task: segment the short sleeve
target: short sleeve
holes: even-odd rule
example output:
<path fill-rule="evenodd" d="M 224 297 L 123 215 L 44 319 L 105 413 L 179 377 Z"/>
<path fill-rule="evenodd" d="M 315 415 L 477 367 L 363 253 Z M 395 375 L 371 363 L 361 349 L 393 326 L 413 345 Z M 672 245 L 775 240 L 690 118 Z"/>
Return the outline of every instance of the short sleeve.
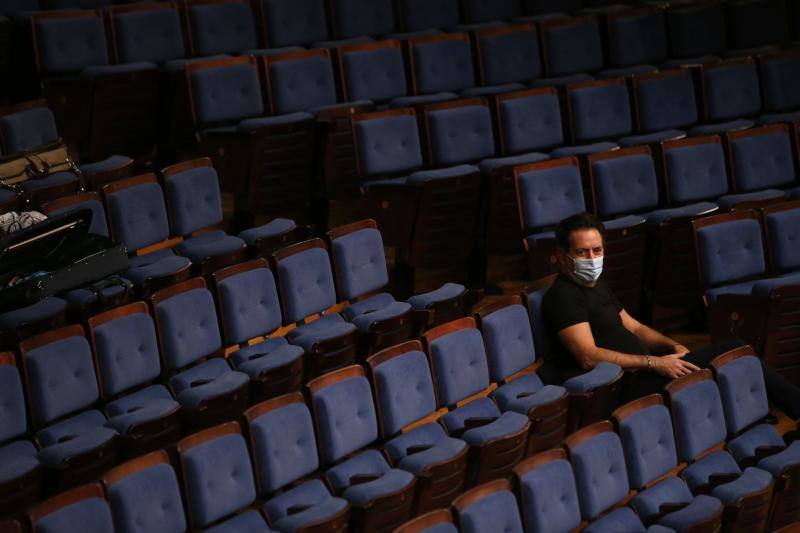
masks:
<path fill-rule="evenodd" d="M 546 325 L 552 329 L 552 333 L 556 333 L 564 329 L 580 323 L 589 322 L 589 317 L 585 297 L 579 289 L 564 283 L 555 283 L 545 295 L 543 302 L 543 313 Z"/>
<path fill-rule="evenodd" d="M 623 305 L 619 301 L 614 293 L 608 286 L 608 285 L 601 281 L 604 292 L 607 294 L 609 299 L 615 307 L 618 312 L 622 312 L 624 309 Z"/>

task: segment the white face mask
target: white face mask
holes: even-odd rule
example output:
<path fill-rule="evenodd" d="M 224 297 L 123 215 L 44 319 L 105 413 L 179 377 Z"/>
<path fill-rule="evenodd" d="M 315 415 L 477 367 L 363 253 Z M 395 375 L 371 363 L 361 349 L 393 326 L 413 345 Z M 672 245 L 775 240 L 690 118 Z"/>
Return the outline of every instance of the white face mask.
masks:
<path fill-rule="evenodd" d="M 601 274 L 603 269 L 603 256 L 600 256 L 593 259 L 573 258 L 573 273 L 578 279 L 586 283 L 595 283 Z"/>

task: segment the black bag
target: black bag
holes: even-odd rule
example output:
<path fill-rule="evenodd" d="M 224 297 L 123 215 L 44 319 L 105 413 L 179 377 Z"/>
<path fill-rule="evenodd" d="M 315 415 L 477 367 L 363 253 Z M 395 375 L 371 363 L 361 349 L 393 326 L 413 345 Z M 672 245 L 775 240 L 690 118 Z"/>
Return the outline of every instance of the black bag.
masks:
<path fill-rule="evenodd" d="M 127 269 L 129 260 L 124 246 L 115 244 L 109 237 L 88 233 L 93 213 L 88 209 L 81 209 L 59 215 L 8 236 L 0 242 L 0 312 L 23 307 L 49 296 L 90 284 Z"/>

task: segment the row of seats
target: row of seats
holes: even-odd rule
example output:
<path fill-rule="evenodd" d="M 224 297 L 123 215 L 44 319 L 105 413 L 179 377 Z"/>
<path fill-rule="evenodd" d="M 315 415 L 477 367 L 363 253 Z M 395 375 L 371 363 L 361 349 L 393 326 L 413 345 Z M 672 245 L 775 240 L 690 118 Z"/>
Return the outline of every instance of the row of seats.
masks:
<path fill-rule="evenodd" d="M 716 383 L 708 370 L 669 383 L 670 410 L 656 394 L 623 406 L 614 412 L 615 425 L 601 421 L 569 435 L 559 447 L 521 461 L 523 453 L 512 461 L 517 497 L 506 478 L 487 483 L 463 494 L 464 455 L 478 447 L 473 441 L 485 425 L 454 434 L 447 421 L 482 399 L 449 411 L 438 424 L 427 423 L 392 439 L 394 430 L 417 415 L 413 407 L 425 405 L 424 392 L 435 393 L 431 378 L 413 381 L 430 370 L 418 343 L 406 343 L 371 357 L 369 377 L 362 367 L 350 366 L 319 378 L 308 384 L 309 401 L 296 392 L 255 405 L 246 411 L 241 424 L 229 421 L 178 441 L 173 460 L 163 450 L 148 454 L 104 473 L 100 483 L 81 487 L 29 509 L 26 519 L 36 531 L 66 531 L 78 516 L 94 531 L 146 531 L 155 526 L 166 532 L 202 527 L 212 531 L 294 531 L 311 525 L 339 530 L 389 531 L 417 512 L 453 505 L 457 528 L 449 511 L 435 511 L 400 527 L 399 531 L 565 531 L 584 526 L 587 531 L 646 531 L 670 531 L 713 530 L 721 526 L 762 530 L 796 520 L 800 451 L 793 431 L 782 438 L 772 426 L 761 422 L 769 412 L 760 363 L 747 346 L 715 359 Z M 470 331 L 469 327 L 441 333 L 434 330 L 426 340 L 432 369 L 438 380 L 458 353 L 450 344 Z M 449 493 L 432 503 L 424 491 L 437 481 L 448 483 Z M 407 405 L 396 393 L 416 382 L 421 398 Z M 430 466 L 450 466 L 447 477 L 425 473 Z M 514 412 L 507 412 L 487 427 L 500 422 Z M 520 417 L 519 424 L 529 424 L 527 417 Z"/>

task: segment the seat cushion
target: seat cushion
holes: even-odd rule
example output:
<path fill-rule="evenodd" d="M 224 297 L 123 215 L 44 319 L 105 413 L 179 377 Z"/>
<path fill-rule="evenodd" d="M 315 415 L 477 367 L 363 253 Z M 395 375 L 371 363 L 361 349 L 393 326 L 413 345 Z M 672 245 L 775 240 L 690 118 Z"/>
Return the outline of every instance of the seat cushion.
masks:
<path fill-rule="evenodd" d="M 707 214 L 719 209 L 716 203 L 709 202 L 700 202 L 684 206 L 657 210 L 645 215 L 647 222 L 652 225 L 657 225 L 663 222 L 678 218 L 698 216 L 702 214 Z"/>
<path fill-rule="evenodd" d="M 439 464 L 443 462 L 451 460 L 463 451 L 467 445 L 463 440 L 445 437 L 426 450 L 415 453 L 404 458 L 399 462 L 398 467 L 403 470 L 410 472 L 416 475 L 421 473 L 430 466 Z"/>
<path fill-rule="evenodd" d="M 371 500 L 400 491 L 408 487 L 414 480 L 413 474 L 404 470 L 396 469 L 391 469 L 382 475 L 379 479 L 349 487 L 342 496 L 352 505 L 357 507 L 366 506 Z"/>
<path fill-rule="evenodd" d="M 748 295 L 752 293 L 753 288 L 757 281 L 756 280 L 749 281 L 722 286 L 706 290 L 705 293 L 705 297 L 709 304 L 713 304 L 719 296 L 724 294 L 743 295 Z"/>
<path fill-rule="evenodd" d="M 463 429 L 466 419 L 489 417 L 497 419 L 488 424 L 467 430 L 462 437 L 469 445 L 482 445 L 494 440 L 512 435 L 522 430 L 529 424 L 528 416 L 510 411 L 500 414 L 495 404 L 489 398 L 481 398 L 455 410 L 441 418 L 450 433 Z"/>
<path fill-rule="evenodd" d="M 315 479 L 303 483 L 267 501 L 263 508 L 272 524 L 280 531 L 293 531 L 307 524 L 311 524 L 330 517 L 342 510 L 348 504 L 345 500 L 338 498 L 333 498 L 325 484 L 320 479 Z M 298 513 L 288 514 L 290 507 L 310 507 Z"/>
<path fill-rule="evenodd" d="M 717 202 L 721 209 L 727 211 L 732 209 L 738 202 L 763 200 L 776 197 L 784 197 L 786 192 L 776 189 L 766 189 L 747 193 L 728 194 L 717 199 Z"/>
<path fill-rule="evenodd" d="M 106 406 L 106 411 L 111 419 L 105 426 L 115 428 L 119 433 L 126 433 L 131 425 L 157 419 L 179 410 L 179 404 L 175 402 L 168 390 L 162 385 L 152 385 L 116 400 Z"/>
<path fill-rule="evenodd" d="M 610 384 L 622 374 L 622 369 L 617 365 L 609 363 L 601 362 L 591 370 L 583 374 L 574 377 L 564 382 L 564 387 L 572 393 L 584 393 L 589 392 L 599 387 Z"/>
<path fill-rule="evenodd" d="M 134 161 L 130 157 L 121 155 L 113 155 L 101 160 L 90 163 L 83 163 L 80 165 L 80 169 L 84 174 L 91 175 L 123 168 Z"/>
<path fill-rule="evenodd" d="M 207 533 L 271 533 L 274 531 L 269 528 L 260 513 L 256 511 L 249 511 L 234 516 L 211 528 L 204 530 Z"/>
<path fill-rule="evenodd" d="M 458 99 L 458 94 L 451 92 L 441 92 L 435 94 L 411 96 L 404 96 L 393 99 L 390 103 L 390 108 L 397 108 L 419 106 Z"/>
<path fill-rule="evenodd" d="M 628 136 L 622 138 L 618 141 L 620 146 L 627 147 L 657 143 L 686 137 L 686 132 L 675 129 L 671 129 L 652 133 Z"/>
<path fill-rule="evenodd" d="M 708 483 L 709 477 L 713 474 L 740 474 L 741 470 L 732 455 L 724 451 L 719 451 L 713 453 L 690 465 L 681 472 L 681 476 L 688 484 L 691 489 Z"/>
<path fill-rule="evenodd" d="M 778 476 L 787 468 L 800 463 L 800 441 L 794 441 L 783 451 L 760 460 L 758 464 L 758 468 L 768 471 L 774 476 Z"/>
<path fill-rule="evenodd" d="M 312 352 L 315 345 L 319 342 L 335 338 L 352 333 L 357 329 L 355 325 L 347 322 L 338 314 L 332 314 L 330 315 L 324 315 L 316 320 L 307 324 L 304 324 L 290 332 L 288 336 L 291 343 L 301 347 L 308 353 Z"/>
<path fill-rule="evenodd" d="M 390 470 L 390 466 L 381 452 L 374 449 L 370 449 L 358 454 L 351 458 L 346 460 L 330 469 L 326 472 L 326 476 L 330 482 L 334 490 L 338 492 L 350 486 L 350 477 L 361 474 L 384 474 Z"/>
<path fill-rule="evenodd" d="M 24 440 L 19 440 L 0 447 L 0 484 L 23 476 L 35 469 L 39 464 L 37 457 L 38 450 L 30 441 Z"/>
<path fill-rule="evenodd" d="M 652 517 L 660 514 L 660 506 L 669 503 L 675 504 L 692 502 L 693 496 L 687 484 L 681 479 L 677 477 L 669 477 L 636 495 L 630 504 L 645 521 Z"/>
<path fill-rule="evenodd" d="M 738 119 L 721 123 L 698 125 L 689 129 L 689 135 L 694 136 L 701 136 L 719 134 L 731 131 L 737 131 L 752 128 L 755 124 L 754 120 L 747 119 Z"/>
<path fill-rule="evenodd" d="M 98 295 L 95 291 L 87 289 L 74 289 L 62 295 L 67 302 L 70 309 L 78 310 L 82 309 L 88 305 L 97 301 Z M 106 298 L 113 298 L 119 296 L 126 290 L 122 285 L 115 285 L 101 289 L 101 294 Z"/>
<path fill-rule="evenodd" d="M 496 389 L 491 396 L 499 406 L 501 411 L 512 411 L 526 415 L 535 407 L 549 404 L 561 399 L 568 393 L 564 387 L 552 385 L 543 385 L 537 374 L 526 374 Z"/>
<path fill-rule="evenodd" d="M 497 169 L 504 167 L 513 167 L 519 165 L 538 162 L 540 161 L 547 160 L 549 156 L 547 154 L 535 152 L 519 155 L 486 159 L 480 162 L 478 166 L 482 173 L 488 174 Z"/>
<path fill-rule="evenodd" d="M 508 83 L 508 84 L 477 87 L 468 88 L 462 91 L 462 96 L 467 97 L 474 97 L 489 96 L 525 89 L 525 85 L 518 83 Z"/>
<path fill-rule="evenodd" d="M 129 267 L 124 276 L 136 285 L 141 285 L 150 279 L 157 279 L 173 275 L 190 266 L 190 261 L 188 258 L 175 255 L 171 250 L 166 249 L 162 249 L 143 256 L 137 256 L 130 259 L 129 263 Z"/>
<path fill-rule="evenodd" d="M 396 318 L 408 313 L 411 309 L 410 303 L 402 302 L 394 302 L 389 305 L 381 309 L 365 313 L 355 317 L 352 321 L 360 331 L 369 331 L 372 326 L 377 322 Z"/>
<path fill-rule="evenodd" d="M 244 373 L 233 371 L 223 359 L 217 358 L 212 358 L 173 376 L 170 380 L 170 386 L 175 393 L 179 402 L 182 406 L 195 407 L 208 399 L 232 392 L 248 382 L 248 376 Z M 190 386 L 194 382 L 206 382 L 207 383 Z"/>
<path fill-rule="evenodd" d="M 76 175 L 71 172 L 58 172 L 41 179 L 30 179 L 20 184 L 21 188 L 25 191 L 30 192 L 45 188 L 61 186 L 73 183 L 77 185 L 78 181 Z"/>
<path fill-rule="evenodd" d="M 37 458 L 45 465 L 51 467 L 58 467 L 67 459 L 105 445 L 117 436 L 117 431 L 103 426 L 107 419 L 98 411 L 88 411 L 48 427 L 38 432 L 36 437 L 43 447 Z"/>
<path fill-rule="evenodd" d="M 279 368 L 290 365 L 302 357 L 305 353 L 302 347 L 291 345 L 287 343 L 273 348 L 268 351 L 260 346 L 266 343 L 259 343 L 237 351 L 238 357 L 246 359 L 235 367 L 237 370 L 246 374 L 252 379 L 257 379 L 266 372 Z"/>
<path fill-rule="evenodd" d="M 235 252 L 244 248 L 245 242 L 240 238 L 228 235 L 221 231 L 213 231 L 188 239 L 179 244 L 175 248 L 176 252 L 194 262 L 202 261 L 206 259 Z"/>
<path fill-rule="evenodd" d="M 433 291 L 428 292 L 415 295 L 409 298 L 408 302 L 415 310 L 424 310 L 436 304 L 459 297 L 465 293 L 466 289 L 463 285 L 452 283 L 446 283 L 439 288 Z"/>
<path fill-rule="evenodd" d="M 0 314 L 0 329 L 7 330 L 12 330 L 17 329 L 26 324 L 30 324 L 49 319 L 65 311 L 67 307 L 67 302 L 61 298 L 55 297 L 48 297 L 28 306 L 10 311 Z"/>
<path fill-rule="evenodd" d="M 792 123 L 800 119 L 800 111 L 793 111 L 795 112 L 775 113 L 769 113 L 758 116 L 756 120 L 759 124 L 772 124 L 784 122 L 788 123 Z"/>
<path fill-rule="evenodd" d="M 406 177 L 405 183 L 412 185 L 443 179 L 469 175 L 479 172 L 478 168 L 472 165 L 459 165 L 438 169 L 417 171 Z"/>
<path fill-rule="evenodd" d="M 248 133 L 263 127 L 275 126 L 298 123 L 306 121 L 314 121 L 314 116 L 305 112 L 295 112 L 267 117 L 255 117 L 242 120 L 235 128 L 235 131 L 242 133 Z M 212 134 L 218 131 L 225 133 L 224 128 L 213 128 L 204 130 L 204 134 Z"/>
<path fill-rule="evenodd" d="M 699 495 L 687 506 L 682 509 L 668 514 L 659 521 L 659 525 L 669 528 L 676 531 L 688 531 L 692 525 L 702 522 L 714 516 L 721 510 L 722 504 L 717 498 L 706 495 Z"/>
<path fill-rule="evenodd" d="M 388 293 L 379 293 L 352 304 L 342 310 L 341 314 L 347 321 L 351 321 L 355 318 L 364 314 L 370 313 L 381 310 L 395 303 L 394 297 Z"/>
<path fill-rule="evenodd" d="M 565 157 L 570 157 L 584 155 L 613 150 L 619 148 L 619 145 L 613 142 L 606 141 L 576 146 L 566 146 L 555 149 L 550 153 L 550 157 L 553 159 Z"/>
<path fill-rule="evenodd" d="M 264 225 L 248 229 L 241 232 L 237 235 L 240 239 L 244 240 L 247 245 L 254 245 L 259 239 L 278 236 L 289 232 L 295 229 L 296 225 L 293 220 L 284 218 L 276 218 Z"/>
<path fill-rule="evenodd" d="M 587 533 L 612 533 L 623 532 L 630 533 L 645 532 L 646 530 L 639 517 L 629 507 L 625 507 L 616 509 L 591 524 L 583 531 Z"/>
<path fill-rule="evenodd" d="M 752 294 L 769 294 L 773 289 L 784 286 L 800 284 L 800 273 L 792 273 L 778 277 L 759 281 L 754 284 L 752 290 Z"/>
<path fill-rule="evenodd" d="M 710 495 L 720 500 L 724 505 L 733 505 L 738 500 L 743 497 L 763 490 L 767 488 L 773 480 L 772 474 L 764 470 L 754 467 L 750 467 L 745 469 L 741 476 L 732 482 L 717 486 L 712 491 Z"/>
<path fill-rule="evenodd" d="M 776 430 L 774 426 L 766 424 L 759 424 L 737 437 L 728 441 L 727 448 L 738 462 L 756 455 L 757 448 L 762 447 L 774 447 L 772 446 L 784 447 L 785 443 Z"/>
<path fill-rule="evenodd" d="M 463 450 L 466 445 L 464 441 L 448 437 L 441 426 L 435 423 L 429 423 L 418 427 L 393 439 L 386 443 L 385 448 L 393 462 L 400 468 L 417 474 L 429 466 L 453 458 Z M 408 449 L 414 446 L 430 446 L 427 450 L 408 455 Z"/>

